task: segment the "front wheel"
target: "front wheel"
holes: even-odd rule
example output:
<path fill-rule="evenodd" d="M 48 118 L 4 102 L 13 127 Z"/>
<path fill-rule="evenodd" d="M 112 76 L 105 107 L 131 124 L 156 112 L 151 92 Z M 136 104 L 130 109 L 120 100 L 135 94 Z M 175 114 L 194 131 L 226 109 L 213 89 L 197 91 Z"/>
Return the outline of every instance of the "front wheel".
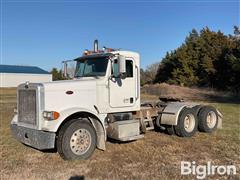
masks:
<path fill-rule="evenodd" d="M 63 159 L 67 160 L 82 159 L 86 159 L 90 157 L 93 153 L 96 147 L 96 140 L 97 138 L 96 133 L 94 128 L 89 122 L 85 121 L 81 121 L 80 119 L 75 119 L 77 120 L 72 120 L 68 122 L 60 129 L 57 140 L 57 148 L 58 152 Z"/>
<path fill-rule="evenodd" d="M 194 135 L 197 129 L 198 125 L 198 123 L 194 110 L 190 108 L 184 108 L 181 112 L 178 119 L 178 124 L 174 127 L 177 135 L 183 137 L 190 137 Z"/>

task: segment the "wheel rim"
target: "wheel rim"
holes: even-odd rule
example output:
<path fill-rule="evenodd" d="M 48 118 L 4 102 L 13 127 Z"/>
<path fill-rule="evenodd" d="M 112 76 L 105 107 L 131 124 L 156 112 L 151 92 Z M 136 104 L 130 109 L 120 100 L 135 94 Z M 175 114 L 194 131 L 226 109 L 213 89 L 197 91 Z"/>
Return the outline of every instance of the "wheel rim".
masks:
<path fill-rule="evenodd" d="M 184 119 L 184 129 L 188 132 L 192 132 L 194 130 L 195 124 L 195 119 L 193 115 L 191 114 L 187 114 Z"/>
<path fill-rule="evenodd" d="M 210 128 L 214 128 L 216 124 L 217 118 L 216 114 L 214 113 L 216 112 L 210 111 L 207 115 L 207 120 L 206 118 L 207 124 L 207 126 Z"/>
<path fill-rule="evenodd" d="M 90 132 L 86 129 L 79 129 L 75 131 L 72 135 L 70 139 L 70 146 L 73 153 L 77 155 L 81 155 L 87 152 L 89 149 L 91 145 L 91 136 Z"/>

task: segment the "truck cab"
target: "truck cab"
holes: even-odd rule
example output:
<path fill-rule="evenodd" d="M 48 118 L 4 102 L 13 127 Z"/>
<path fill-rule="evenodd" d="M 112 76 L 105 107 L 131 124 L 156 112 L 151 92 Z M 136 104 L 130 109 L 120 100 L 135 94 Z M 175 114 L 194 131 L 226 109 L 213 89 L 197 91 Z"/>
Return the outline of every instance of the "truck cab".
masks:
<path fill-rule="evenodd" d="M 119 117 L 123 117 L 128 120 L 129 125 L 132 119 L 128 112 L 135 112 L 140 110 L 140 58 L 138 53 L 127 51 L 114 50 L 102 51 L 95 50 L 95 52 L 92 52 L 75 59 L 76 63 L 75 75 L 73 79 L 69 80 L 41 83 L 33 83 L 27 82 L 23 84 L 19 85 L 17 92 L 17 110 L 11 124 L 11 128 L 14 135 L 19 141 L 38 149 L 50 149 L 55 147 L 55 142 L 59 137 L 59 133 L 71 122 L 82 122 L 86 124 L 95 131 L 92 135 L 90 129 L 86 135 L 96 136 L 96 146 L 101 149 L 105 149 L 105 143 L 107 136 L 107 123 L 109 120 L 109 116 L 113 117 L 114 113 L 122 112 Z M 138 130 L 134 133 L 128 133 L 132 136 L 139 135 Z M 138 125 L 135 129 L 140 127 Z"/>

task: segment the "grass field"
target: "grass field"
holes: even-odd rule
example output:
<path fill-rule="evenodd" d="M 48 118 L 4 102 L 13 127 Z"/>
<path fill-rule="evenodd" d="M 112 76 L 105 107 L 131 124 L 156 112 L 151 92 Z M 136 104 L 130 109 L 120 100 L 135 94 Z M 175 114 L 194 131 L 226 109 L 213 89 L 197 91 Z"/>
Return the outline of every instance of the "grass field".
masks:
<path fill-rule="evenodd" d="M 198 133 L 193 138 L 182 138 L 175 136 L 170 136 L 163 133 L 155 132 L 148 132 L 143 139 L 129 143 L 121 143 L 107 142 L 106 146 L 108 150 L 104 151 L 96 150 L 92 157 L 88 160 L 82 161 L 63 161 L 56 152 L 42 152 L 26 146 L 18 142 L 12 138 L 9 127 L 10 122 L 13 115 L 13 110 L 16 105 L 16 99 L 15 90 L 8 89 L 0 92 L 0 134 L 1 160 L 0 169 L 1 179 L 68 179 L 72 177 L 81 177 L 78 179 L 172 179 L 192 179 L 196 176 L 180 176 L 180 161 L 196 161 L 197 164 L 205 165 L 209 160 L 215 165 L 228 165 L 232 164 L 237 166 L 237 175 L 229 177 L 223 176 L 209 176 L 210 179 L 218 178 L 219 179 L 239 179 L 240 165 L 240 105 L 228 103 L 211 103 L 224 114 L 223 129 L 219 129 L 212 134 Z M 155 96 L 143 95 L 144 100 L 155 99 Z"/>

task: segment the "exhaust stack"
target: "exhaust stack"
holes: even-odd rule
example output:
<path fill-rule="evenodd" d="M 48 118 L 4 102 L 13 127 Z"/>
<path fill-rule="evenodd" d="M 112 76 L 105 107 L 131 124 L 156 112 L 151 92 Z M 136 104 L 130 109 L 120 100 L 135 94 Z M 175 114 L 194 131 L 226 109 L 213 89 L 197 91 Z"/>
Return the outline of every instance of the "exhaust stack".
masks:
<path fill-rule="evenodd" d="M 94 48 L 93 50 L 96 54 L 98 51 L 98 40 L 94 40 Z"/>

